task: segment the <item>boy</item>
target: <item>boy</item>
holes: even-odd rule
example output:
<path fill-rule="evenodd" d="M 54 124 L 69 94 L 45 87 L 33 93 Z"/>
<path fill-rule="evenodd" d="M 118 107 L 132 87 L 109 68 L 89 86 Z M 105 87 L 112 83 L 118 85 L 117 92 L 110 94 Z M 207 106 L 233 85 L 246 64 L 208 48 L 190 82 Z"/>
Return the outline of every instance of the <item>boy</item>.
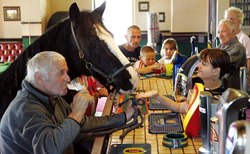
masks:
<path fill-rule="evenodd" d="M 161 67 L 163 73 L 164 71 L 165 73 L 165 69 L 164 66 L 160 64 L 155 61 L 155 52 L 153 48 L 149 46 L 143 46 L 140 51 L 140 55 L 139 58 L 140 60 L 135 63 L 134 68 L 137 72 L 137 73 L 141 74 L 145 74 L 154 72 L 154 69 L 157 68 Z"/>

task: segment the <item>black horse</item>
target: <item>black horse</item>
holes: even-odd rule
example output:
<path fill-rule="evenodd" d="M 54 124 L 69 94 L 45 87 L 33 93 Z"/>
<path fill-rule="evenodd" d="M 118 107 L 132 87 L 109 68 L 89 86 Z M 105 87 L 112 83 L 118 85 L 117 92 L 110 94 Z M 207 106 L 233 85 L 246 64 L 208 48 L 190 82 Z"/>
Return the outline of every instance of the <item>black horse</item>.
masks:
<path fill-rule="evenodd" d="M 109 90 L 110 85 L 120 93 L 129 93 L 136 89 L 138 81 L 138 75 L 135 71 L 129 64 L 129 62 L 119 49 L 117 45 L 115 45 L 112 34 L 106 29 L 102 22 L 102 15 L 105 9 L 105 1 L 100 7 L 91 12 L 85 11 L 80 12 L 78 6 L 74 2 L 69 9 L 69 17 L 55 25 L 28 47 L 18 59 L 13 62 L 7 70 L 0 74 L 0 119 L 10 103 L 14 98 L 18 90 L 21 89 L 21 83 L 26 74 L 26 66 L 27 60 L 35 55 L 36 53 L 44 51 L 55 51 L 63 55 L 66 59 L 69 69 L 69 75 L 71 79 L 78 77 L 82 74 L 89 76 L 90 75 L 94 76 L 98 80 Z"/>

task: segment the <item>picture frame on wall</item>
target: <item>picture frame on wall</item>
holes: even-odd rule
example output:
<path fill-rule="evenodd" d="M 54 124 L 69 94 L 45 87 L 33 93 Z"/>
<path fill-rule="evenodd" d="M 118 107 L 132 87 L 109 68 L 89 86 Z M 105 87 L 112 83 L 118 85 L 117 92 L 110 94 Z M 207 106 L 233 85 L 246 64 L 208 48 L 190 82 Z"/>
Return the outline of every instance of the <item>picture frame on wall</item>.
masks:
<path fill-rule="evenodd" d="M 158 18 L 159 22 L 165 22 L 165 12 L 159 12 L 158 14 Z"/>
<path fill-rule="evenodd" d="M 139 2 L 139 12 L 144 12 L 149 11 L 149 2 Z"/>
<path fill-rule="evenodd" d="M 11 6 L 5 6 L 7 7 L 3 7 L 4 21 L 19 21 L 21 20 L 20 11 L 20 7 L 18 6 L 13 6 L 9 7 Z"/>

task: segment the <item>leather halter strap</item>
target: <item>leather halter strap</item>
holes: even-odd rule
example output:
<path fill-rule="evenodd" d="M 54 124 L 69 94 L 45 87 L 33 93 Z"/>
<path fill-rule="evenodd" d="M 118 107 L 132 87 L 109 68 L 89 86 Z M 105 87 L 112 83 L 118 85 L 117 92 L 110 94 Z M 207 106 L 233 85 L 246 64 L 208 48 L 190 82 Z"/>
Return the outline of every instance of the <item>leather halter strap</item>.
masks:
<path fill-rule="evenodd" d="M 93 71 L 94 71 L 104 77 L 107 81 L 106 87 L 110 92 L 114 90 L 115 89 L 110 89 L 110 85 L 113 83 L 114 79 L 115 76 L 128 67 L 133 66 L 131 65 L 133 64 L 129 63 L 123 66 L 117 70 L 112 74 L 107 74 L 105 73 L 93 66 L 93 64 L 88 61 L 87 60 L 85 56 L 84 57 L 84 52 L 82 51 L 75 35 L 73 22 L 71 22 L 71 29 L 74 40 L 75 43 L 79 52 L 79 58 L 84 60 L 84 61 L 86 65 L 86 67 L 89 71 L 92 76 L 94 76 Z"/>

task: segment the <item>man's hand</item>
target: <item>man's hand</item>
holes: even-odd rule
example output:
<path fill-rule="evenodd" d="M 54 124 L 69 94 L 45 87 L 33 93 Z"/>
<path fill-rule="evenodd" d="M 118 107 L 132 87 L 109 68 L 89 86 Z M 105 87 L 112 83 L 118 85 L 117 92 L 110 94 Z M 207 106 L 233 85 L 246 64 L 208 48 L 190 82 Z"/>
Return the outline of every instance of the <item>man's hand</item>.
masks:
<path fill-rule="evenodd" d="M 126 117 L 127 121 L 130 121 L 131 120 L 133 115 L 134 115 L 135 111 L 136 110 L 132 107 L 132 103 L 129 103 L 126 108 L 125 113 L 126 113 Z"/>
<path fill-rule="evenodd" d="M 84 114 L 88 106 L 90 106 L 94 101 L 94 97 L 89 94 L 88 91 L 80 91 L 73 97 L 72 108 L 72 112 L 82 112 Z"/>
<path fill-rule="evenodd" d="M 108 90 L 104 87 L 105 88 L 100 88 L 98 91 L 100 96 L 108 96 L 109 95 Z"/>
<path fill-rule="evenodd" d="M 165 73 L 166 73 L 166 69 L 164 64 L 161 64 L 162 72 Z"/>
<path fill-rule="evenodd" d="M 74 96 L 73 101 L 71 105 L 72 109 L 72 113 L 68 116 L 76 120 L 77 122 L 81 123 L 81 121 L 86 111 L 87 107 L 93 103 L 94 101 L 94 97 L 89 94 L 87 90 L 87 92 L 85 91 L 80 91 Z"/>

